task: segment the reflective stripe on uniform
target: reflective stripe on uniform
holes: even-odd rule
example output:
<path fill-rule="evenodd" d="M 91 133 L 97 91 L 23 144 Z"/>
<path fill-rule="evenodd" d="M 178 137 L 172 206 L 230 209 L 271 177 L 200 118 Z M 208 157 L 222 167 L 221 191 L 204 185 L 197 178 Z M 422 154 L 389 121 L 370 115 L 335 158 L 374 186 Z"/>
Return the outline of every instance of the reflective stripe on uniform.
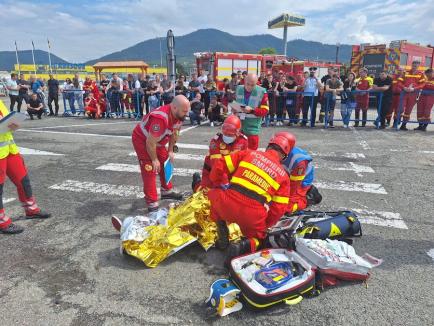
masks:
<path fill-rule="evenodd" d="M 299 154 L 297 154 L 293 155 L 288 165 L 288 169 L 287 170 L 291 171 L 296 160 L 298 160 L 298 159 L 303 157 L 303 158 L 307 155 L 305 155 L 301 153 Z M 286 165 L 285 166 L 286 168 Z"/>
<path fill-rule="evenodd" d="M 293 212 L 297 211 L 298 209 L 298 205 L 296 202 L 293 206 L 292 211 Z"/>
<path fill-rule="evenodd" d="M 295 175 L 290 175 L 290 180 L 293 181 L 300 181 L 304 180 L 305 176 L 306 175 L 294 176 Z"/>
<path fill-rule="evenodd" d="M 289 203 L 289 199 L 288 197 L 276 196 L 272 196 L 272 199 L 270 199 L 274 202 L 282 204 L 287 204 Z"/>
<path fill-rule="evenodd" d="M 225 155 L 227 156 L 224 156 L 225 161 L 228 169 L 230 173 L 233 173 L 235 171 L 235 167 L 234 166 L 231 158 L 230 155 Z"/>
<path fill-rule="evenodd" d="M 212 154 L 214 155 L 210 155 L 210 159 L 218 159 L 222 157 L 222 154 Z"/>
<path fill-rule="evenodd" d="M 258 186 L 253 184 L 250 182 L 241 178 L 236 177 L 232 177 L 230 181 L 232 183 L 234 183 L 242 186 L 248 189 L 249 190 L 253 191 L 258 194 L 265 197 L 267 201 L 267 202 L 271 201 L 271 196 L 264 190 Z"/>
<path fill-rule="evenodd" d="M 256 166 L 250 163 L 245 161 L 241 161 L 240 166 L 251 170 L 260 176 L 269 184 L 276 190 L 280 189 L 280 185 L 269 175 L 267 173 Z"/>
<path fill-rule="evenodd" d="M 265 105 L 261 105 L 260 108 L 262 109 L 266 109 L 268 111 L 269 110 L 269 106 Z"/>
<path fill-rule="evenodd" d="M 15 141 L 13 140 L 8 140 L 10 141 L 0 142 L 0 147 L 7 146 L 13 144 L 15 144 Z"/>

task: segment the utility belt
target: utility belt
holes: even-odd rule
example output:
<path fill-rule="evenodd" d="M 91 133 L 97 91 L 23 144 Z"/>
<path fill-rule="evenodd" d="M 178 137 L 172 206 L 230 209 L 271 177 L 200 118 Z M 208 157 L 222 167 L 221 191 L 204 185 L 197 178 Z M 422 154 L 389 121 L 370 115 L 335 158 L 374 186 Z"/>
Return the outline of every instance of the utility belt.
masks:
<path fill-rule="evenodd" d="M 237 184 L 230 184 L 229 187 L 229 189 L 231 189 L 239 193 L 256 201 L 265 207 L 268 212 L 269 206 L 268 208 L 268 203 L 265 197 L 256 193 L 257 192 L 252 191 L 241 186 Z"/>

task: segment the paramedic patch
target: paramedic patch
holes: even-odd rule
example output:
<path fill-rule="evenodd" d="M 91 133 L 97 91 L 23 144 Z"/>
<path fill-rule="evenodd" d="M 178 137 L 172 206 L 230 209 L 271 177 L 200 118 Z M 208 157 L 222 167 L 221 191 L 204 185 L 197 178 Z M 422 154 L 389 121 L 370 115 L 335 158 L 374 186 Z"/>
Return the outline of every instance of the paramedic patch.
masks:
<path fill-rule="evenodd" d="M 154 168 L 152 168 L 152 165 L 148 164 L 146 164 L 144 168 L 145 168 L 145 171 L 149 172 L 150 171 Z"/>

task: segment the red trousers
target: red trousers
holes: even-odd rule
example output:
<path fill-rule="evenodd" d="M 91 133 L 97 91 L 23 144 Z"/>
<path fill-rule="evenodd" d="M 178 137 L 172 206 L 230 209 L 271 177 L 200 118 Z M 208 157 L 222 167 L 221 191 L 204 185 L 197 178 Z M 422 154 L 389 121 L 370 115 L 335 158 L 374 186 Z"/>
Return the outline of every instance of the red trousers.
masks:
<path fill-rule="evenodd" d="M 264 239 L 266 236 L 266 221 L 268 213 L 263 205 L 256 201 L 238 193 L 238 192 L 230 189 L 226 190 L 215 188 L 209 190 L 208 195 L 211 205 L 210 214 L 212 220 L 216 222 L 221 220 L 225 221 L 229 224 L 234 223 L 238 224 L 244 236 L 250 238 Z"/>
<path fill-rule="evenodd" d="M 247 135 L 248 141 L 248 149 L 253 150 L 257 150 L 259 145 L 259 135 Z"/>
<path fill-rule="evenodd" d="M 367 111 L 369 106 L 369 94 L 358 94 L 355 96 L 356 100 L 356 111 L 359 112 L 360 112 L 360 108 L 363 111 Z"/>
<path fill-rule="evenodd" d="M 417 104 L 417 116 L 418 122 L 425 123 L 430 123 L 431 121 L 431 114 L 434 104 L 434 94 L 430 94 L 432 95 L 421 95 Z"/>
<path fill-rule="evenodd" d="M 410 120 L 410 116 L 413 109 L 416 104 L 417 94 L 416 92 L 412 92 L 414 93 L 409 93 L 404 95 L 403 104 L 403 111 L 404 109 L 403 116 L 403 121 L 405 122 Z"/>
<path fill-rule="evenodd" d="M 392 113 L 393 115 L 393 119 L 397 119 L 398 117 L 398 112 L 400 97 L 399 93 L 398 95 L 393 95 L 392 100 L 392 102 L 386 116 L 387 121 L 388 120 L 392 119 Z"/>
<path fill-rule="evenodd" d="M 307 197 L 306 199 L 307 194 L 311 187 L 312 186 L 307 186 L 309 187 L 301 187 L 297 190 L 296 194 L 291 194 L 289 198 L 288 211 L 290 213 L 303 210 L 307 207 Z M 295 207 L 293 206 L 296 205 Z"/>
<path fill-rule="evenodd" d="M 3 204 L 3 186 L 7 175 L 17 188 L 18 196 L 24 208 L 27 216 L 41 211 L 40 210 L 33 197 L 29 177 L 28 179 L 27 171 L 22 156 L 19 154 L 9 154 L 6 158 L 0 159 L 0 228 L 5 228 L 12 222 L 9 218 L 5 216 Z"/>
<path fill-rule="evenodd" d="M 143 183 L 143 190 L 145 197 L 146 202 L 149 206 L 149 204 L 158 202 L 158 196 L 156 184 L 156 180 L 157 174 L 153 171 L 151 158 L 150 158 L 146 148 L 146 142 L 133 136 L 132 139 L 133 145 L 138 157 Z M 157 157 L 160 163 L 161 167 L 159 175 L 160 178 L 161 188 L 165 190 L 169 190 L 173 187 L 171 182 L 166 184 L 165 180 L 164 167 L 164 163 L 168 157 L 168 153 L 167 149 L 163 146 L 159 147 L 157 145 Z"/>

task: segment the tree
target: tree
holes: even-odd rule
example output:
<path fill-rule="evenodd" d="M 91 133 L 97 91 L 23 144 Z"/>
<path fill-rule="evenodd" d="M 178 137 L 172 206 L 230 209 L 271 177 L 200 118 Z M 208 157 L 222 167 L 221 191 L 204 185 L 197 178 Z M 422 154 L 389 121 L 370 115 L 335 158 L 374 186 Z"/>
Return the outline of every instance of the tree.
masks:
<path fill-rule="evenodd" d="M 177 62 L 175 67 L 177 75 L 178 76 L 182 75 L 187 76 L 188 74 L 185 68 L 182 64 L 178 63 Z"/>
<path fill-rule="evenodd" d="M 271 47 L 268 47 L 260 49 L 258 53 L 263 55 L 268 54 L 276 54 L 276 49 Z"/>

